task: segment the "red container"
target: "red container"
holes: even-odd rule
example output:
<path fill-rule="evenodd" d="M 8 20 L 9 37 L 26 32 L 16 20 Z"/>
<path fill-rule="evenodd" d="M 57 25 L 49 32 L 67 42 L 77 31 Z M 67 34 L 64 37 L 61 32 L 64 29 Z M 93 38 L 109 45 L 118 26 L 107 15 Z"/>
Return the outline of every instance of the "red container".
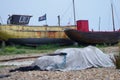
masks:
<path fill-rule="evenodd" d="M 78 20 L 77 23 L 77 30 L 85 32 L 89 32 L 89 27 L 88 20 Z"/>

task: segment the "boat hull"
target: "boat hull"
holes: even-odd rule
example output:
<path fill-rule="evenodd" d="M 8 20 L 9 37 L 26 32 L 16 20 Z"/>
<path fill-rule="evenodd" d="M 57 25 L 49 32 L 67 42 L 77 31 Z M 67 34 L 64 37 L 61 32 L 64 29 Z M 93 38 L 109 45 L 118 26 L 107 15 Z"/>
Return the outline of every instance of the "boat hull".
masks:
<path fill-rule="evenodd" d="M 31 46 L 35 46 L 47 44 L 51 44 L 64 45 L 70 45 L 74 43 L 72 40 L 68 39 L 54 38 L 11 38 L 13 39 L 8 39 L 6 42 L 6 43 L 11 45 L 12 44 L 26 45 Z"/>
<path fill-rule="evenodd" d="M 66 26 L 62 27 L 54 26 L 29 26 L 13 25 L 1 25 L 0 28 L 0 40 L 4 41 L 8 44 L 13 44 L 28 45 L 34 45 L 49 44 L 55 44 L 64 45 L 73 44 L 73 41 L 71 40 L 65 35 L 64 30 L 65 28 L 69 28 Z M 74 25 L 73 27 L 68 27 L 70 28 L 75 28 Z"/>
<path fill-rule="evenodd" d="M 117 32 L 84 32 L 72 29 L 67 29 L 64 31 L 67 36 L 72 40 L 79 43 L 79 44 L 83 43 L 81 44 L 115 44 L 119 42 L 120 38 L 120 32 L 116 31 Z"/>

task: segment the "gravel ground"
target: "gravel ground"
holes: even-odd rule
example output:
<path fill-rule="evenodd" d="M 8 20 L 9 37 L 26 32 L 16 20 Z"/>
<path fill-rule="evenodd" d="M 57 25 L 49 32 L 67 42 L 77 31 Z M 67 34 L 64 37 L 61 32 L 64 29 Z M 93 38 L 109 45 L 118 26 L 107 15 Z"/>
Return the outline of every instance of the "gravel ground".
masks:
<path fill-rule="evenodd" d="M 120 80 L 120 70 L 117 69 L 112 67 L 113 68 L 94 68 L 82 70 L 76 71 L 70 71 L 66 72 L 58 71 L 29 71 L 23 72 L 19 71 L 13 72 L 9 72 L 9 70 L 14 69 L 19 67 L 21 66 L 1 66 L 0 69 L 0 80 Z M 117 47 L 108 47 L 100 50 L 104 51 L 103 52 L 107 53 L 111 53 L 118 54 L 119 50 L 119 48 Z M 9 56 L 0 56 L 0 60 L 8 59 L 13 58 L 25 56 L 35 56 L 40 54 L 30 54 L 32 55 L 28 54 L 30 55 L 17 55 L 11 56 L 13 55 Z M 32 59 L 28 59 L 26 60 L 19 60 L 22 61 L 27 61 Z M 33 58 L 32 60 L 34 60 Z"/>
<path fill-rule="evenodd" d="M 8 75 L 8 77 L 0 78 L 0 80 L 120 80 L 120 74 L 119 70 L 118 70 L 114 68 L 93 68 L 84 70 L 76 71 L 60 72 L 62 71 L 34 71 L 20 72 L 21 71 L 11 72 L 10 74 L 9 70 L 12 69 L 13 69 L 16 67 L 7 67 L 2 69 L 1 67 L 0 74 L 4 75 Z"/>

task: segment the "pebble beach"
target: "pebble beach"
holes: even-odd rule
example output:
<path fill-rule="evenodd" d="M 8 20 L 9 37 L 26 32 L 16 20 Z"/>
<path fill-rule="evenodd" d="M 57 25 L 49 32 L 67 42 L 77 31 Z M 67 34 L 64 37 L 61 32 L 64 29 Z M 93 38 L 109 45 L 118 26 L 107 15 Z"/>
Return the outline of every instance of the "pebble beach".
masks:
<path fill-rule="evenodd" d="M 120 80 L 120 70 L 115 68 L 116 67 L 102 68 L 93 68 L 81 70 L 75 71 L 64 71 L 66 72 L 62 71 L 38 71 L 40 70 L 28 71 L 23 72 L 21 71 L 9 72 L 9 70 L 21 67 L 19 66 L 15 66 L 11 65 L 9 66 L 0 66 L 0 80 Z M 110 48 L 103 49 L 101 49 L 107 53 L 113 53 L 118 54 L 118 47 L 108 47 Z M 14 57 L 14 58 L 23 56 L 27 56 L 40 55 L 38 54 L 33 54 L 29 55 L 18 55 L 14 56 L 16 55 L 12 56 L 0 56 L 0 60 L 12 58 Z M 34 60 L 36 59 L 30 59 L 26 60 L 19 60 L 21 61 L 25 61 Z M 24 66 L 26 65 L 21 65 Z"/>
<path fill-rule="evenodd" d="M 120 80 L 120 71 L 114 68 L 94 68 L 82 70 L 76 71 L 69 71 L 65 72 L 57 71 L 31 71 L 23 72 L 19 71 L 13 72 L 9 72 L 10 69 L 13 69 L 13 67 L 7 67 L 2 69 L 0 69 L 0 75 L 7 75 L 7 77 L 1 78 L 0 79 L 1 80 Z"/>

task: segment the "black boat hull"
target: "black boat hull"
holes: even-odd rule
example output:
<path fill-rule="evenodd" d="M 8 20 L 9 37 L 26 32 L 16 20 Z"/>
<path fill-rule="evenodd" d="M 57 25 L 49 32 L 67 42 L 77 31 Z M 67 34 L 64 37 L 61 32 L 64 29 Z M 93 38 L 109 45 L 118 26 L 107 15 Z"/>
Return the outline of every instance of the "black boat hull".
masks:
<path fill-rule="evenodd" d="M 16 44 L 23 45 L 36 46 L 46 44 L 52 44 L 65 45 L 70 45 L 74 43 L 73 41 L 69 39 L 55 38 L 11 38 L 13 39 L 9 39 L 5 42 L 8 44 Z"/>
<path fill-rule="evenodd" d="M 119 42 L 120 38 L 120 32 L 119 31 L 111 32 L 84 32 L 72 29 L 68 29 L 64 30 L 65 34 L 72 40 L 79 43 L 79 44 L 83 43 L 81 44 L 115 44 Z"/>

